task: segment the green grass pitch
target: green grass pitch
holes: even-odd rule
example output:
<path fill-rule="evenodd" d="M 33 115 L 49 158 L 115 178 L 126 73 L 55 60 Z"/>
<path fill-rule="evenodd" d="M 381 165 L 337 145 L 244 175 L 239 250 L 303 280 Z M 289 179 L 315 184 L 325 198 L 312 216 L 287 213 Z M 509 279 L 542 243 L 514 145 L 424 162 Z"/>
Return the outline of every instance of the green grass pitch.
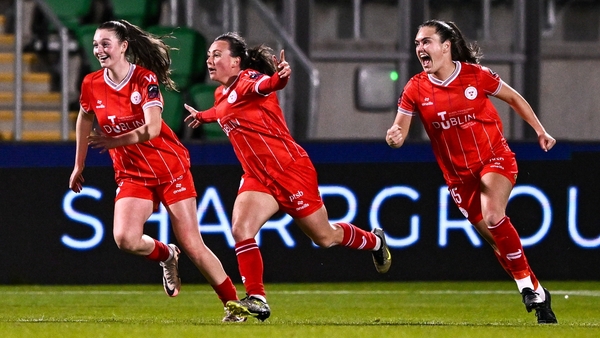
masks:
<path fill-rule="evenodd" d="M 206 284 L 184 284 L 178 297 L 170 298 L 164 295 L 161 285 L 126 285 L 46 286 L 8 285 L 0 286 L 0 336 L 5 337 L 296 337 L 359 337 L 364 338 L 389 337 L 600 337 L 600 282 L 550 282 L 543 284 L 553 292 L 553 308 L 559 321 L 559 325 L 537 325 L 533 311 L 527 314 L 513 282 L 428 282 L 272 284 L 266 285 L 272 314 L 264 323 L 251 318 L 246 323 L 221 323 L 223 309 L 212 289 Z"/>

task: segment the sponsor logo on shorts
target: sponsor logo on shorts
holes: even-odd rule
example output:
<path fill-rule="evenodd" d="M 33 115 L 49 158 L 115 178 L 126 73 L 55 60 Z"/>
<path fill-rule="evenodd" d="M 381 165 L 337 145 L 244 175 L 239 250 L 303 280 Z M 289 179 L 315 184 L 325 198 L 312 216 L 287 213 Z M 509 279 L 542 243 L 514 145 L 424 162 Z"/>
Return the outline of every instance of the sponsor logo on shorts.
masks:
<path fill-rule="evenodd" d="M 304 194 L 303 191 L 299 190 L 297 190 L 299 191 L 293 194 L 288 197 L 290 201 L 291 202 L 292 202 L 297 199 L 301 198 Z"/>
<path fill-rule="evenodd" d="M 504 170 L 504 167 L 501 162 L 505 160 L 504 159 L 503 157 L 496 157 L 498 158 L 493 158 L 489 161 L 491 162 L 495 162 L 491 165 L 491 168 L 497 168 L 501 170 Z"/>
<path fill-rule="evenodd" d="M 310 204 L 308 203 L 301 203 L 303 204 L 295 209 L 297 211 L 298 211 L 302 210 L 310 206 Z"/>
<path fill-rule="evenodd" d="M 459 209 L 466 219 L 469 216 L 467 210 L 461 207 L 459 207 Z"/>
<path fill-rule="evenodd" d="M 181 183 L 177 183 L 175 186 L 176 188 L 173 192 L 173 194 L 182 193 L 180 192 L 184 192 L 188 189 L 186 187 L 182 186 L 182 184 Z"/>

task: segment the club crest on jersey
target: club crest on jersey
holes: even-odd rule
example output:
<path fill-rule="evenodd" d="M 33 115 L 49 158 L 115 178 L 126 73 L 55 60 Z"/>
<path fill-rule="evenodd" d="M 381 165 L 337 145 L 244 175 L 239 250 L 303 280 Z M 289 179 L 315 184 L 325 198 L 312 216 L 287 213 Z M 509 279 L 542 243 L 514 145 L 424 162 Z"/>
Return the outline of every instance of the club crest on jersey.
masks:
<path fill-rule="evenodd" d="M 231 104 L 233 104 L 237 99 L 237 94 L 235 90 L 233 90 L 229 95 L 227 99 L 227 102 Z"/>
<path fill-rule="evenodd" d="M 159 90 L 158 85 L 154 84 L 150 84 L 147 89 L 148 91 L 148 98 L 151 99 L 155 99 L 159 97 Z"/>
<path fill-rule="evenodd" d="M 248 72 L 248 74 L 251 80 L 252 78 L 253 80 L 258 78 L 260 74 L 256 72 Z"/>
<path fill-rule="evenodd" d="M 141 101 L 141 95 L 138 91 L 134 91 L 131 95 L 131 97 L 130 98 L 132 103 L 136 105 L 140 103 Z"/>
<path fill-rule="evenodd" d="M 477 96 L 477 90 L 475 87 L 471 86 L 470 86 L 466 88 L 464 92 L 465 97 L 470 100 L 474 100 Z"/>

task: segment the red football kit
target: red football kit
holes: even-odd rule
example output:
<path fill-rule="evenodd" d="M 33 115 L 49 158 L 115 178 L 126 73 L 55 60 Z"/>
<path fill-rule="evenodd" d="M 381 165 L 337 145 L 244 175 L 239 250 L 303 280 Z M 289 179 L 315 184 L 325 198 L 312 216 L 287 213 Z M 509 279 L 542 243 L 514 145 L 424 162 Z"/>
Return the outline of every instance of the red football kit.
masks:
<path fill-rule="evenodd" d="M 418 114 L 431 141 L 433 150 L 452 196 L 462 213 L 474 224 L 482 220 L 479 192 L 479 183 L 481 176 L 488 172 L 496 172 L 502 174 L 515 184 L 518 171 L 516 160 L 503 135 L 502 121 L 488 96 L 498 94 L 503 83 L 498 75 L 489 69 L 480 65 L 455 61 L 456 68 L 450 77 L 443 82 L 423 72 L 415 76 L 408 82 L 398 103 L 398 113 L 413 115 Z"/>
<path fill-rule="evenodd" d="M 220 86 L 215 90 L 215 104 L 213 108 L 203 112 L 200 117 L 203 122 L 212 122 L 217 121 L 230 140 L 236 155 L 244 171 L 239 192 L 250 190 L 271 193 L 278 201 L 282 210 L 294 217 L 308 216 L 323 205 L 319 194 L 316 172 L 306 152 L 291 136 L 278 101 L 277 95 L 272 92 L 284 87 L 287 80 L 281 80 L 276 74 L 272 77 L 250 69 L 241 71 L 234 83 L 228 87 Z M 293 170 L 304 172 L 299 173 Z"/>
<path fill-rule="evenodd" d="M 114 136 L 134 130 L 144 124 L 144 109 L 151 107 L 163 107 L 163 101 L 156 75 L 152 72 L 138 65 L 132 64 L 126 77 L 121 83 L 114 83 L 108 76 L 108 70 L 102 69 L 85 76 L 82 84 L 80 100 L 81 108 L 87 113 L 95 114 L 100 130 L 108 136 Z M 115 172 L 115 179 L 119 183 L 126 181 L 147 186 L 151 186 L 174 182 L 190 169 L 189 153 L 174 133 L 163 120 L 160 133 L 156 138 L 145 142 L 109 149 Z"/>
<path fill-rule="evenodd" d="M 500 77 L 488 68 L 476 64 L 455 62 L 456 69 L 448 79 L 441 81 L 423 72 L 416 75 L 408 82 L 398 103 L 398 113 L 413 115 L 418 114 L 431 141 L 434 153 L 448 185 L 479 179 L 485 166 L 497 160 L 503 161 L 508 157 L 514 157 L 503 135 L 502 121 L 488 96 L 495 95 L 500 91 L 502 84 Z M 514 168 L 500 168 L 500 172 L 507 170 L 511 173 L 502 173 L 514 183 L 516 172 L 512 173 Z"/>

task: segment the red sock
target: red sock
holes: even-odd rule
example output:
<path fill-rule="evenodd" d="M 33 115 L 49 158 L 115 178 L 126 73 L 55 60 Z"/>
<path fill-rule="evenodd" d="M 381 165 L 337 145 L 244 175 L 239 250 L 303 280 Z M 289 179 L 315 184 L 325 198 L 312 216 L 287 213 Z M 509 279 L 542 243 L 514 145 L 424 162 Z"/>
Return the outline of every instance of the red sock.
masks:
<path fill-rule="evenodd" d="M 228 276 L 221 284 L 217 285 L 211 285 L 214 290 L 224 305 L 230 300 L 238 300 L 236 288 Z"/>
<path fill-rule="evenodd" d="M 539 286 L 539 281 L 531 269 L 532 268 L 529 268 L 530 276 L 530 278 L 533 284 L 534 288 L 536 291 Z"/>
<path fill-rule="evenodd" d="M 145 256 L 148 259 L 154 261 L 164 261 L 168 259 L 170 255 L 170 251 L 169 246 L 155 239 L 153 239 L 155 243 L 155 246 L 153 250 L 149 255 Z"/>
<path fill-rule="evenodd" d="M 505 260 L 498 252 L 494 250 L 495 255 L 499 262 L 503 268 L 508 274 L 512 279 L 513 277 L 512 273 L 510 270 Z"/>
<path fill-rule="evenodd" d="M 335 223 L 341 227 L 344 233 L 343 239 L 341 245 L 349 247 L 353 249 L 366 250 L 373 250 L 377 243 L 377 236 L 371 232 L 366 231 L 353 225 L 349 223 Z"/>
<path fill-rule="evenodd" d="M 266 296 L 263 281 L 263 272 L 264 270 L 262 257 L 258 246 L 254 238 L 251 238 L 235 244 L 235 251 L 237 258 L 239 271 L 247 293 L 249 295 L 257 295 Z"/>
<path fill-rule="evenodd" d="M 505 270 L 509 271 L 514 279 L 521 279 L 531 275 L 531 271 L 523 250 L 519 236 L 509 218 L 505 216 L 495 226 L 488 228 L 492 234 L 502 260 L 499 259 Z"/>

